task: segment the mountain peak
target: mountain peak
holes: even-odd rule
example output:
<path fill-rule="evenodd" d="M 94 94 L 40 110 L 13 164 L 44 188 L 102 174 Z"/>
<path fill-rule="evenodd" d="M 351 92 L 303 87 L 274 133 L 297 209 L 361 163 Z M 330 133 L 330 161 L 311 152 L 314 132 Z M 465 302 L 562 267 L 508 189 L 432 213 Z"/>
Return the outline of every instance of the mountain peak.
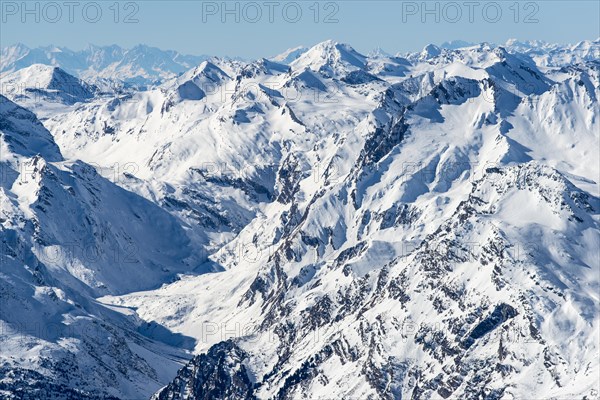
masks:
<path fill-rule="evenodd" d="M 278 63 L 288 64 L 292 62 L 302 55 L 302 54 L 308 50 L 308 48 L 304 46 L 295 46 L 297 47 L 290 48 L 283 52 L 275 56 L 270 58 L 271 61 L 280 62 Z"/>
<path fill-rule="evenodd" d="M 7 49 L 20 50 L 30 50 L 30 48 L 28 46 L 21 42 L 18 42 L 14 44 L 14 45 L 6 47 Z"/>
<path fill-rule="evenodd" d="M 77 102 L 85 101 L 93 96 L 92 87 L 78 78 L 71 75 L 61 68 L 55 65 L 39 64 L 34 64 L 27 67 L 11 73 L 3 75 L 2 93 L 12 98 L 21 98 L 25 101 L 29 99 L 36 103 L 42 98 L 67 104 L 73 104 Z"/>
<path fill-rule="evenodd" d="M 384 50 L 380 47 L 378 46 L 366 55 L 370 58 L 388 58 L 392 57 L 392 55 Z"/>
<path fill-rule="evenodd" d="M 303 70 L 307 68 L 324 73 L 327 76 L 337 75 L 341 73 L 344 74 L 350 71 L 365 68 L 367 58 L 358 52 L 348 44 L 337 42 L 333 40 L 327 40 L 317 44 L 304 53 L 297 59 L 290 64 L 294 70 Z"/>
<path fill-rule="evenodd" d="M 442 52 L 441 48 L 433 44 L 427 44 L 429 45 L 425 46 L 421 53 L 423 59 L 428 59 L 439 56 Z"/>
<path fill-rule="evenodd" d="M 438 47 L 452 50 L 466 47 L 470 47 L 476 44 L 473 44 L 475 43 L 465 41 L 463 40 L 452 40 L 443 43 Z"/>

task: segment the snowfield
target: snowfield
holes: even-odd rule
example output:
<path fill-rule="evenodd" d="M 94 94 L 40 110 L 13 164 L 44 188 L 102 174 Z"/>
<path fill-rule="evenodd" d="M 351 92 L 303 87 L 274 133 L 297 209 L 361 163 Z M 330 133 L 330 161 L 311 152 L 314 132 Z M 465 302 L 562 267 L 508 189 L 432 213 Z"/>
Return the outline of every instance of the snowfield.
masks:
<path fill-rule="evenodd" d="M 0 397 L 10 399 L 322 399 L 598 399 L 600 388 L 600 108 L 600 40 L 565 46 L 512 40 L 502 47 L 486 43 L 453 49 L 428 45 L 422 52 L 393 56 L 379 49 L 365 56 L 346 44 L 328 40 L 310 48 L 295 47 L 275 57 L 250 61 L 184 56 L 148 48 L 166 60 L 162 71 L 147 57 L 132 56 L 145 49 L 117 50 L 88 49 L 87 64 L 74 70 L 85 54 L 19 47 L 2 49 L 0 113 L 0 298 Z"/>

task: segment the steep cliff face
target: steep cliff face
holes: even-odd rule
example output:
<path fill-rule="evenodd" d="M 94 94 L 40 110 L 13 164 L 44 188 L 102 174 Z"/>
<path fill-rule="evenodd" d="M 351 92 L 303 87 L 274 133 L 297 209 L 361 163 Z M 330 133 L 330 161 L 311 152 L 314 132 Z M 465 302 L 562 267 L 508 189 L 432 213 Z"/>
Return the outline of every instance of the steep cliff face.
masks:
<path fill-rule="evenodd" d="M 598 135 L 584 127 L 586 121 L 597 121 L 598 113 L 588 102 L 598 94 L 598 83 L 587 88 L 585 76 L 596 73 L 592 62 L 575 71 L 543 74 L 530 62 L 501 50 L 477 48 L 454 52 L 452 57 L 460 57 L 474 68 L 458 68 L 453 59 L 437 59 L 422 76 L 387 86 L 370 111 L 358 116 L 354 129 L 329 131 L 309 152 L 288 150 L 277 178 L 275 201 L 265 207 L 264 216 L 253 221 L 213 258 L 227 269 L 221 277 L 184 279 L 158 292 L 107 300 L 136 306 L 141 317 L 163 320 L 171 329 L 198 337 L 197 351 L 211 351 L 229 336 L 246 352 L 247 373 L 253 379 L 252 397 L 265 398 L 355 397 L 360 398 L 504 398 L 595 396 L 597 383 L 592 377 L 599 368 L 592 359 L 597 352 L 598 320 L 589 318 L 597 308 L 593 292 L 598 286 L 598 199 L 591 170 L 584 174 L 573 157 L 597 160 L 597 155 L 576 146 L 598 147 Z M 329 80 L 333 71 L 360 70 L 360 65 L 347 65 L 336 52 L 330 57 L 315 57 L 314 76 Z M 179 292 L 211 293 L 217 298 L 194 296 L 175 308 L 167 301 Z M 295 114 L 307 131 L 320 132 L 315 120 L 292 105 Z M 548 105 L 566 118 L 543 122 L 537 117 Z M 573 75 L 583 73 L 581 90 L 566 89 Z M 185 309 L 187 317 L 174 321 L 160 317 Z M 574 132 L 558 128 L 561 122 L 570 119 Z M 568 140 L 572 138 L 574 146 L 542 143 Z M 182 398 L 206 398 L 192 391 Z M 197 368 L 202 364 L 197 357 L 187 368 Z M 361 83 L 365 93 L 377 84 Z M 567 350 L 577 342 L 580 350 Z M 318 168 L 306 168 L 317 160 Z M 327 62 L 335 66 L 322 71 Z M 303 68 L 312 68 L 301 58 Z"/>
<path fill-rule="evenodd" d="M 248 355 L 231 341 L 226 341 L 211 347 L 207 353 L 195 357 L 182 369 L 178 373 L 174 381 L 151 398 L 157 400 L 172 400 L 183 399 L 192 395 L 199 399 L 225 398 L 230 399 L 253 399 L 253 384 L 250 379 L 244 363 Z"/>
<path fill-rule="evenodd" d="M 2 299 L 0 333 L 2 341 L 0 391 L 2 398 L 97 399 L 148 396 L 162 385 L 169 374 L 174 373 L 187 356 L 186 352 L 153 341 L 137 331 L 139 324 L 97 303 L 94 298 L 109 293 L 116 294 L 152 288 L 176 277 L 176 273 L 195 269 L 198 261 L 189 239 L 175 218 L 155 204 L 102 178 L 92 166 L 80 161 L 66 162 L 49 133 L 33 114 L 5 98 L 0 96 L 0 247 L 0 294 Z"/>

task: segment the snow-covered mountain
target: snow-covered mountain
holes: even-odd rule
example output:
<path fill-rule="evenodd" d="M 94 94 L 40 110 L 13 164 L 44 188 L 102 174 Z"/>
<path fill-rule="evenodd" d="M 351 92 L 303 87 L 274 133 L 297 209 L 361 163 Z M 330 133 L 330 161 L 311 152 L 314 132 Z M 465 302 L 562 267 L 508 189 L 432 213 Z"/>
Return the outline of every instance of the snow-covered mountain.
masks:
<path fill-rule="evenodd" d="M 5 397 L 61 398 L 61 391 L 77 399 L 98 397 L 171 399 L 454 398 L 468 399 L 597 398 L 599 387 L 600 192 L 599 63 L 592 50 L 558 58 L 561 46 L 552 46 L 553 64 L 513 47 L 482 44 L 451 49 L 429 45 L 422 52 L 393 57 L 381 50 L 365 56 L 348 45 L 328 40 L 309 49 L 293 49 L 278 57 L 247 62 L 218 59 L 207 60 L 149 90 L 98 96 L 59 109 L 42 99 L 43 126 L 32 113 L 3 97 L 0 152 L 2 175 L 2 296 L 15 305 L 1 310 L 3 344 L 0 389 Z M 37 334 L 26 327 L 38 320 L 62 327 L 52 336 Z M 92 256 L 75 254 L 78 248 L 93 249 Z M 81 334 L 92 326 L 97 335 Z"/>
<path fill-rule="evenodd" d="M 473 46 L 476 44 L 474 43 L 473 43 L 461 40 L 453 40 L 451 41 L 445 42 L 440 45 L 441 48 L 452 49 L 456 49 Z"/>
<path fill-rule="evenodd" d="M 108 80 L 121 81 L 131 85 L 140 86 L 154 85 L 186 71 L 209 57 L 184 55 L 172 50 L 161 50 L 157 48 L 143 45 L 139 45 L 127 50 L 116 45 L 108 46 L 102 46 L 90 45 L 79 51 L 75 51 L 62 47 L 50 46 L 46 47 L 30 48 L 22 44 L 10 46 L 0 49 L 0 72 L 13 72 L 37 64 L 41 64 L 59 67 L 70 74 L 92 83 L 98 80 Z"/>
<path fill-rule="evenodd" d="M 99 92 L 98 88 L 70 75 L 60 68 L 41 64 L 36 64 L 10 73 L 0 73 L 0 93 L 10 99 L 26 106 L 30 109 L 47 108 L 51 104 L 58 106 L 70 106 L 76 103 L 89 101 Z M 50 114 L 56 112 L 51 108 Z"/>
<path fill-rule="evenodd" d="M 436 57 L 452 58 L 464 56 L 466 49 L 480 49 L 485 48 L 487 54 L 489 49 L 501 47 L 510 53 L 518 54 L 529 57 L 541 68 L 551 67 L 556 68 L 589 61 L 597 61 L 600 57 L 600 38 L 595 40 L 584 40 L 576 44 L 570 45 L 561 45 L 538 40 L 532 41 L 520 41 L 513 39 L 509 40 L 500 46 L 491 43 L 473 44 L 462 41 L 458 41 L 446 42 L 438 46 L 431 44 L 425 47 L 421 52 L 401 55 L 417 62 Z"/>
<path fill-rule="evenodd" d="M 270 60 L 281 63 L 285 64 L 289 64 L 299 57 L 304 53 L 310 49 L 303 46 L 296 46 L 298 47 L 291 48 L 269 59 Z"/>
<path fill-rule="evenodd" d="M 136 398 L 148 396 L 173 374 L 186 357 L 186 339 L 128 319 L 120 313 L 97 304 L 97 296 L 148 289 L 177 278 L 177 273 L 192 271 L 204 262 L 202 248 L 193 244 L 176 218 L 155 204 L 102 178 L 92 166 L 80 161 L 64 159 L 50 134 L 31 112 L 0 96 L 0 180 L 1 263 L 0 290 L 2 294 L 1 325 L 2 353 L 0 393 L 2 398 L 99 399 L 109 395 L 121 398 Z M 181 344 L 181 349 L 164 345 L 164 339 Z M 150 338 L 155 334 L 162 335 L 160 342 Z"/>
<path fill-rule="evenodd" d="M 513 39 L 506 42 L 505 47 L 509 50 L 529 55 L 540 65 L 553 67 L 569 65 L 584 61 L 592 61 L 600 59 L 600 37 L 595 40 L 584 40 L 572 45 L 562 45 L 554 44 L 542 41 L 520 41 Z"/>

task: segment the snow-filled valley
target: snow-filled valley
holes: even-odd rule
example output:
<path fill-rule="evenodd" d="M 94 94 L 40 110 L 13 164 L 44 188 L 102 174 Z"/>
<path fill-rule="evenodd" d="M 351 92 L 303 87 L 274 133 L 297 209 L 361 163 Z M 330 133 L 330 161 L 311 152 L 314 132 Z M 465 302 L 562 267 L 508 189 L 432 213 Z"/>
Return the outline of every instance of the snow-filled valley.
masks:
<path fill-rule="evenodd" d="M 91 47 L 80 53 L 59 49 L 4 48 L 0 71 L 0 397 L 8 399 L 475 399 L 598 399 L 600 387 L 600 39 L 567 46 L 511 41 L 501 46 L 486 43 L 453 49 L 429 45 L 421 52 L 393 56 L 379 50 L 364 56 L 349 45 L 327 40 L 312 47 L 295 47 L 278 56 L 251 61 L 187 56 L 140 46 L 130 50 Z"/>

